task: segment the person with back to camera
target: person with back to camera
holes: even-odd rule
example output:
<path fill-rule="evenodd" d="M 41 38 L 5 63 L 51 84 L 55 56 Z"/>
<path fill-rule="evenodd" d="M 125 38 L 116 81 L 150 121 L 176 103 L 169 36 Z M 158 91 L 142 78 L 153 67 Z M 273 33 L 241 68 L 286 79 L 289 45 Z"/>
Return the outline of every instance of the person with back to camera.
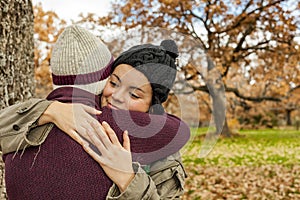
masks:
<path fill-rule="evenodd" d="M 136 199 L 159 199 L 179 197 L 183 191 L 184 172 L 177 152 L 186 142 L 189 136 L 189 132 L 185 135 L 178 135 L 189 129 L 181 121 L 174 117 L 164 115 L 155 115 L 150 118 L 158 123 L 163 119 L 168 123 L 178 127 L 171 129 L 178 133 L 171 133 L 163 126 L 161 134 L 157 133 L 154 137 L 144 139 L 125 134 L 112 119 L 117 116 L 118 120 L 125 113 L 124 109 L 146 112 L 157 114 L 162 114 L 163 110 L 161 104 L 167 97 L 169 84 L 173 84 L 174 78 L 164 88 L 160 84 L 161 77 L 150 76 L 164 68 L 157 68 L 155 72 L 150 66 L 157 62 L 166 65 L 165 59 L 147 60 L 145 64 L 140 67 L 141 57 L 146 58 L 149 54 L 155 57 L 166 56 L 170 65 L 165 70 L 170 77 L 170 68 L 174 66 L 174 58 L 169 55 L 162 42 L 162 46 L 146 45 L 139 45 L 121 54 L 113 65 L 113 73 L 106 85 L 101 97 L 103 109 L 101 115 L 96 116 L 103 126 L 91 121 L 92 129 L 88 127 L 88 133 L 84 136 L 94 142 L 99 149 L 106 153 L 99 156 L 90 149 L 85 142 L 75 135 L 71 135 L 75 140 L 82 144 L 87 152 L 101 164 L 102 168 L 94 164 L 95 162 L 84 155 L 80 146 L 65 135 L 56 127 L 52 129 L 47 138 L 41 146 L 27 148 L 19 159 L 13 159 L 14 153 L 4 155 L 8 176 L 8 194 L 11 187 L 16 187 L 12 199 L 18 199 L 19 194 L 25 200 L 27 195 L 28 199 L 41 198 L 45 199 L 54 198 L 58 199 L 62 198 L 93 199 L 99 194 L 98 199 L 104 198 L 125 199 L 131 198 Z M 68 87 L 64 86 L 56 89 L 49 95 L 48 99 L 66 102 L 84 103 L 95 108 L 100 108 L 100 100 L 89 92 L 76 88 L 80 86 Z M 41 104 L 47 108 L 44 115 L 38 119 L 38 123 L 43 124 L 53 120 L 60 128 L 59 121 L 62 112 L 68 110 L 73 112 L 70 106 L 56 101 L 48 106 L 44 101 L 40 101 L 25 111 L 25 116 L 33 107 L 37 108 Z M 141 163 L 148 174 L 137 164 L 133 164 L 140 173 L 133 173 L 132 168 L 126 168 L 132 173 L 121 173 L 114 163 L 109 165 L 100 161 L 105 160 L 105 154 L 109 156 L 109 152 L 106 148 L 110 145 L 116 155 L 122 155 L 122 158 L 127 158 L 127 166 L 131 166 L 130 151 L 130 144 L 133 155 L 133 160 Z M 78 35 L 83 44 L 87 44 L 86 39 L 90 37 L 94 39 L 89 33 L 75 26 L 67 29 L 57 42 L 57 49 L 71 36 Z M 128 83 L 128 77 L 117 73 L 121 70 L 130 71 L 129 76 L 132 72 L 143 78 L 137 82 L 129 82 L 135 80 L 130 78 Z M 133 98 L 130 103 L 125 101 L 125 107 L 121 107 L 121 97 L 116 97 L 121 87 L 124 94 L 129 95 L 125 98 Z M 149 142 L 170 148 L 157 155 L 153 154 L 157 149 L 150 147 Z M 149 132 L 149 129 L 144 130 L 134 124 L 127 128 L 129 134 L 133 131 Z M 143 99 L 147 96 L 142 96 L 140 88 L 148 95 L 142 107 L 138 104 L 133 105 L 134 100 Z M 115 173 L 124 174 L 129 178 L 124 183 L 114 179 L 122 176 L 110 176 Z M 129 114 L 136 120 L 142 118 L 142 113 L 134 112 Z M 31 137 L 29 133 L 26 137 L 26 142 L 30 139 L 39 141 L 40 137 Z M 102 69 L 100 80 L 104 79 L 107 67 Z M 133 63 L 124 63 L 127 54 Z M 105 147 L 101 146 L 97 136 L 101 136 L 100 140 L 106 143 Z M 83 105 L 85 110 L 95 113 L 95 111 Z M 62 84 L 75 86 L 74 82 L 69 84 L 65 82 Z M 42 126 L 34 129 L 32 131 L 42 130 Z M 111 182 L 108 178 L 109 177 L 116 183 L 111 186 Z M 162 184 L 156 181 L 160 179 L 165 180 Z M 108 99 L 115 99 L 113 105 Z M 132 89 L 124 93 L 124 88 Z M 116 131 L 116 135 L 113 131 L 108 124 Z M 57 54 L 53 53 L 54 61 Z M 107 59 L 107 64 L 112 59 Z M 157 74 L 163 77 L 162 73 Z M 158 121 L 156 117 L 161 117 Z M 107 176 L 103 173 L 103 168 Z M 32 194 L 37 194 L 33 198 Z M 75 122 L 71 120 L 70 124 Z M 38 113 L 39 116 L 43 111 Z M 53 81 L 57 80 L 58 76 Z"/>

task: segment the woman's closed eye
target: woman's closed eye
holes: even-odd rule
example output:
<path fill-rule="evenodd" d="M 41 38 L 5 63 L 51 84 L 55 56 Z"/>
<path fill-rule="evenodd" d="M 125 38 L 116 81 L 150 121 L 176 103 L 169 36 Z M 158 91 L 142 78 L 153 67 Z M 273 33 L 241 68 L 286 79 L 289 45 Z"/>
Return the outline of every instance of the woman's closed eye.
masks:
<path fill-rule="evenodd" d="M 118 87 L 119 86 L 117 82 L 110 80 L 109 82 L 112 87 Z"/>
<path fill-rule="evenodd" d="M 139 99 L 140 97 L 140 96 L 132 92 L 129 92 L 130 96 L 135 99 Z"/>

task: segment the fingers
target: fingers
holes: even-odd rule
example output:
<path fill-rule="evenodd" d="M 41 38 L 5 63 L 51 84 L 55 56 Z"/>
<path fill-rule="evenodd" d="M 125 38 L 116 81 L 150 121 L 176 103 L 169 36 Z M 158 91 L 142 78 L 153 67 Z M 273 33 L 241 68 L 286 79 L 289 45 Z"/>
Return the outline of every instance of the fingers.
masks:
<path fill-rule="evenodd" d="M 116 145 L 120 147 L 122 147 L 122 146 L 119 141 L 117 136 L 116 135 L 114 131 L 107 122 L 103 121 L 102 124 L 102 125 L 104 128 L 112 144 Z"/>
<path fill-rule="evenodd" d="M 84 150 L 95 160 L 100 164 L 105 164 L 105 159 L 101 156 L 96 153 L 93 149 L 92 150 L 86 141 L 85 144 L 83 146 Z"/>
<path fill-rule="evenodd" d="M 126 131 L 128 130 L 124 131 L 123 136 L 123 146 L 126 150 L 130 152 L 130 140 L 128 135 L 128 131 Z"/>
<path fill-rule="evenodd" d="M 107 157 L 109 156 L 109 152 L 100 140 L 95 140 L 92 136 L 91 141 L 92 141 L 91 144 L 92 146 L 89 145 L 89 147 L 93 152 L 99 156 Z"/>
<path fill-rule="evenodd" d="M 86 112 L 93 115 L 100 115 L 102 112 L 101 111 L 86 105 L 81 105 Z"/>
<path fill-rule="evenodd" d="M 74 121 L 70 122 L 69 123 L 70 129 L 71 129 L 75 130 L 78 134 L 88 140 L 89 140 L 89 136 L 88 138 L 87 133 L 89 131 L 93 131 L 92 124 L 93 123 L 99 123 L 98 120 L 91 116 L 90 112 L 92 112 L 96 111 L 100 113 L 102 112 L 95 109 L 85 105 L 79 104 L 77 104 L 73 114 L 74 116 Z"/>
<path fill-rule="evenodd" d="M 94 141 L 97 141 L 96 140 L 106 147 L 107 151 L 108 151 L 112 148 L 112 144 L 106 133 L 105 129 L 104 128 L 101 124 L 97 122 L 97 123 L 92 122 L 92 128 L 93 128 L 95 132 L 89 132 L 89 135 L 91 139 L 92 137 Z M 94 144 L 97 146 L 97 144 L 95 143 Z M 100 148 L 99 150 L 101 151 Z M 95 133 L 96 131 L 96 135 Z"/>
<path fill-rule="evenodd" d="M 68 133 L 67 133 L 70 137 L 80 144 L 83 145 L 84 144 L 84 140 L 76 131 L 72 130 Z"/>
<path fill-rule="evenodd" d="M 80 121 L 78 126 L 76 127 L 76 131 L 80 136 L 84 137 L 84 138 L 89 140 L 88 132 L 93 132 L 94 130 L 92 126 L 92 123 L 100 123 L 97 120 L 93 121 L 81 120 L 83 121 Z"/>

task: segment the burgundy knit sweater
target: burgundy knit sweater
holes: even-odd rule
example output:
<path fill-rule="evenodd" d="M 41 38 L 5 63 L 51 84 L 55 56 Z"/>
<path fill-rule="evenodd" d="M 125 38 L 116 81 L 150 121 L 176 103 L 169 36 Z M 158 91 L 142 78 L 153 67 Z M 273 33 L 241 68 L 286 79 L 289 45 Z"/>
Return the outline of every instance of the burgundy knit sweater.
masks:
<path fill-rule="evenodd" d="M 105 198 L 112 182 L 106 175 L 98 163 L 91 158 L 82 148 L 81 146 L 56 127 L 54 127 L 45 141 L 40 147 L 28 147 L 21 156 L 21 151 L 14 157 L 14 153 L 7 154 L 3 156 L 5 163 L 5 177 L 7 193 L 10 200 L 30 200 L 65 199 L 100 200 Z M 190 135 L 189 127 L 173 115 L 149 115 L 145 113 L 132 112 L 103 108 L 102 113 L 98 118 L 99 121 L 107 121 L 115 131 L 121 142 L 122 138 L 123 130 L 128 130 L 131 141 L 131 150 L 133 153 L 133 161 L 138 161 L 142 164 L 147 164 L 165 157 L 179 151 L 188 140 Z M 66 87 L 57 89 L 50 93 L 47 99 L 70 103 L 82 103 L 100 109 L 99 97 L 79 89 Z"/>

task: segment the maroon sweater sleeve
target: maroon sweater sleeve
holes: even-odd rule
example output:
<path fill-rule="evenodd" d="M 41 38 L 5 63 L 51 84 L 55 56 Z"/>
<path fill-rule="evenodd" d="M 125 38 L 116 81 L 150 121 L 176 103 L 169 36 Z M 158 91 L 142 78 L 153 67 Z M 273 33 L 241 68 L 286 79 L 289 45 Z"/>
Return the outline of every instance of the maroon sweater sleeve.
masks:
<path fill-rule="evenodd" d="M 122 110 L 114 110 L 104 107 L 100 116 L 98 116 L 98 121 L 107 121 L 115 132 L 121 143 L 123 142 L 123 132 L 127 129 L 130 139 L 132 156 L 133 160 L 145 165 L 158 160 L 177 152 L 186 144 L 190 137 L 190 130 L 187 124 L 175 116 L 170 114 L 156 115 L 132 111 Z"/>

